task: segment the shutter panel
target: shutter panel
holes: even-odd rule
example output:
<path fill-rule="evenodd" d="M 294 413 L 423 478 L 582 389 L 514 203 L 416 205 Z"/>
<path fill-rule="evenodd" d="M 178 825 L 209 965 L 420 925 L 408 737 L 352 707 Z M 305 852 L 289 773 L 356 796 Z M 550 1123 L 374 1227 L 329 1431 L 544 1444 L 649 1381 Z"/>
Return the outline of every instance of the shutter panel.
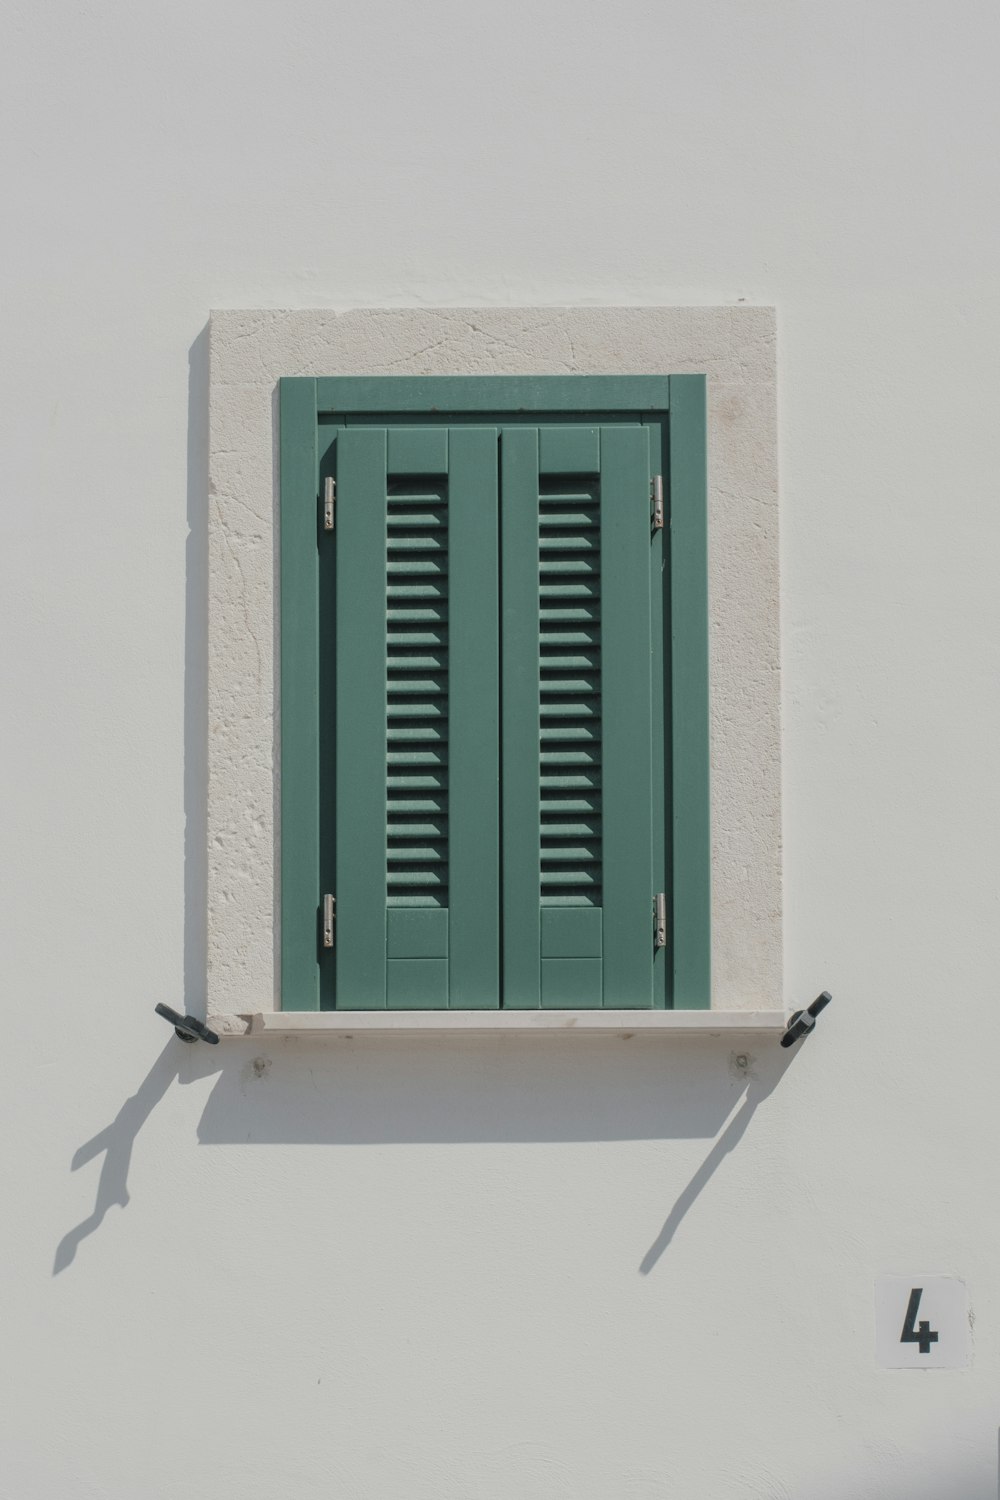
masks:
<path fill-rule="evenodd" d="M 653 1005 L 652 774 L 649 465 L 648 433 L 641 426 L 505 428 L 502 437 L 504 1006 L 645 1008 Z"/>
<path fill-rule="evenodd" d="M 705 378 L 662 378 L 289 379 L 281 381 L 281 758 L 282 1002 L 283 1008 L 709 1006 L 710 969 Z M 670 525 L 649 536 L 649 469 L 663 473 Z M 332 472 L 337 474 L 336 532 L 316 532 L 316 502 Z M 336 894 L 335 948 L 319 946 L 320 897 Z M 653 952 L 653 894 L 666 892 L 668 946 Z"/>
<path fill-rule="evenodd" d="M 336 775 L 335 882 L 336 898 L 336 1006 L 343 1009 L 481 1007 L 499 1004 L 499 688 L 497 514 L 497 431 L 493 428 L 357 428 L 346 428 L 337 439 L 336 600 Z"/>

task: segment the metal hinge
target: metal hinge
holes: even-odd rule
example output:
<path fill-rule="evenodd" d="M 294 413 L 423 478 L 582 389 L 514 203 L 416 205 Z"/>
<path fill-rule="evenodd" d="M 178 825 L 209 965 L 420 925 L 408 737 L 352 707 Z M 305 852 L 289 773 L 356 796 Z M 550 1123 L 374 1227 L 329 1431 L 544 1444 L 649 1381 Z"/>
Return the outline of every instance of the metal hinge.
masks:
<path fill-rule="evenodd" d="M 331 476 L 325 479 L 324 488 L 323 513 L 323 524 L 324 530 L 330 532 L 334 531 L 335 497 L 335 481 Z"/>
<path fill-rule="evenodd" d="M 666 946 L 667 907 L 665 893 L 661 892 L 654 897 L 654 949 L 660 949 Z"/>
<path fill-rule="evenodd" d="M 322 947 L 330 950 L 334 945 L 335 897 L 331 894 L 325 894 L 322 901 Z"/>
<path fill-rule="evenodd" d="M 650 493 L 652 509 L 652 529 L 663 529 L 665 516 L 663 482 L 662 475 L 654 475 L 650 483 Z"/>

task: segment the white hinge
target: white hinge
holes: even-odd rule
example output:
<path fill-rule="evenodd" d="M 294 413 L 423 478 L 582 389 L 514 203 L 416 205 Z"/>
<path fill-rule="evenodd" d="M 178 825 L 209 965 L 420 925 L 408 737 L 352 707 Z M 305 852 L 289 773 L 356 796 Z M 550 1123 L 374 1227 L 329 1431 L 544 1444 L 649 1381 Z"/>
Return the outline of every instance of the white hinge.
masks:
<path fill-rule="evenodd" d="M 663 529 L 665 516 L 663 482 L 662 475 L 654 475 L 650 483 L 650 494 L 652 509 L 652 529 Z"/>
<path fill-rule="evenodd" d="M 654 897 L 654 949 L 660 949 L 666 946 L 667 907 L 665 893 L 661 892 Z"/>
<path fill-rule="evenodd" d="M 330 532 L 334 530 L 335 497 L 335 481 L 331 476 L 325 479 L 324 489 L 323 512 L 323 522 L 324 530 Z"/>
<path fill-rule="evenodd" d="M 326 950 L 334 947 L 335 899 L 332 894 L 325 894 L 322 901 L 322 945 Z"/>

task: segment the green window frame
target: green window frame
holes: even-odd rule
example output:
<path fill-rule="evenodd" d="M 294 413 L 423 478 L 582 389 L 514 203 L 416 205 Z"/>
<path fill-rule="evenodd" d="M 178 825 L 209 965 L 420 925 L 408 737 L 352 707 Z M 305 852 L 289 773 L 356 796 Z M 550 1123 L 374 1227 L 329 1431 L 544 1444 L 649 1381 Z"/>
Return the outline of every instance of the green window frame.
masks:
<path fill-rule="evenodd" d="M 711 1004 L 706 415 L 704 375 L 499 377 L 291 377 L 280 380 L 281 1009 L 708 1008 Z M 666 946 L 654 945 L 654 902 L 661 891 L 666 902 Z M 323 897 L 337 899 L 333 947 L 323 946 Z M 652 525 L 649 490 L 661 475 L 665 526 Z M 325 530 L 322 498 L 335 481 L 335 527 Z"/>

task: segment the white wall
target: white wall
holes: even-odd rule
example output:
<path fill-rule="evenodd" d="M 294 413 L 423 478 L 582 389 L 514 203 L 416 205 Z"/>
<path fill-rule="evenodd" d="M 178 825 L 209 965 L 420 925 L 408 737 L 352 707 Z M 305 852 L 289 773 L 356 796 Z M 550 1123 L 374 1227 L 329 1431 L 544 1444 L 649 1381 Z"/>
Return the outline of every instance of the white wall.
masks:
<path fill-rule="evenodd" d="M 4 520 L 2 682 L 5 1284 L 0 1495 L 18 1497 L 460 1500 L 996 1497 L 1000 1207 L 995 1191 L 1000 611 L 997 487 L 998 11 L 989 3 L 512 3 L 508 4 L 9 4 L 0 72 L 4 311 L 0 452 Z M 837 1003 L 789 1067 L 771 1044 L 756 1051 L 748 1082 L 721 1041 L 645 1047 L 571 1041 L 182 1048 L 150 1010 L 156 999 L 198 1007 L 203 994 L 205 318 L 213 306 L 735 301 L 777 304 L 783 524 L 787 1000 L 832 988 Z M 970 1370 L 919 1374 L 874 1368 L 871 1282 L 878 1271 L 951 1271 L 968 1279 L 976 1323 Z"/>

